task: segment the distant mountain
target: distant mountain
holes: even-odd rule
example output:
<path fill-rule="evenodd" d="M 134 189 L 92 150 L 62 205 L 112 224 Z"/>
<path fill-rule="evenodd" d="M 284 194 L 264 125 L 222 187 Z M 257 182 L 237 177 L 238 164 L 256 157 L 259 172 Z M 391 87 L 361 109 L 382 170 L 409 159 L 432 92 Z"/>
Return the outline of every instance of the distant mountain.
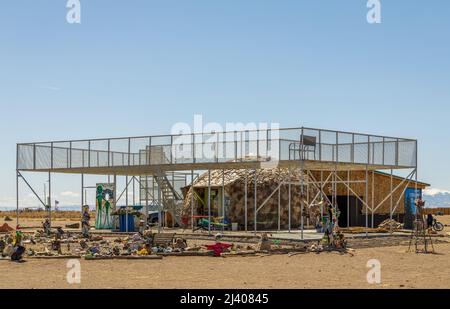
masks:
<path fill-rule="evenodd" d="M 436 208 L 441 207 L 450 207 L 450 191 L 437 189 L 433 188 L 428 188 L 430 189 L 426 189 L 423 193 L 423 198 L 426 202 L 426 207 Z"/>

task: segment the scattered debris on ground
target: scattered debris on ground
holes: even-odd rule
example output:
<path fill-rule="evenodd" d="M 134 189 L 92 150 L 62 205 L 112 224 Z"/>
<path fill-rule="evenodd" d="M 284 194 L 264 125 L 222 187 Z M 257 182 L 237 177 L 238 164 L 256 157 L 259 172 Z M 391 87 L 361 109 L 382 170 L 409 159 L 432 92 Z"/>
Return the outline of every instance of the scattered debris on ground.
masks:
<path fill-rule="evenodd" d="M 269 235 L 267 233 L 263 233 L 261 236 L 260 240 L 257 245 L 256 249 L 259 251 L 271 251 L 272 247 L 272 243 L 269 239 Z"/>
<path fill-rule="evenodd" d="M 349 227 L 345 228 L 341 228 L 341 230 L 343 233 L 350 234 L 363 234 L 367 232 L 368 234 L 387 233 L 389 232 L 389 230 L 381 228 L 375 228 L 357 227 Z"/>
<path fill-rule="evenodd" d="M 404 224 L 400 223 L 393 219 L 386 219 L 380 224 L 379 224 L 378 228 L 383 229 L 389 231 L 395 231 L 402 230 L 404 226 Z"/>

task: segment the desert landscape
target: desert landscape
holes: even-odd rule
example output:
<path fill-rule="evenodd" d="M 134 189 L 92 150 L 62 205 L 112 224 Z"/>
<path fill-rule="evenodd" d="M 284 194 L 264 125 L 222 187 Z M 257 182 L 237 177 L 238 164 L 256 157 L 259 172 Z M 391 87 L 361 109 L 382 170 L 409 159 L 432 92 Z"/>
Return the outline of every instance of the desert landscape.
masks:
<path fill-rule="evenodd" d="M 448 288 L 450 280 L 450 244 L 449 231 L 450 216 L 439 216 L 438 220 L 447 225 L 441 237 L 433 237 L 435 254 L 408 252 L 409 236 L 401 236 L 348 239 L 348 247 L 353 249 L 347 252 L 306 252 L 299 254 L 261 253 L 247 256 L 227 255 L 223 257 L 203 256 L 165 256 L 161 259 L 143 260 L 89 260 L 81 258 L 81 284 L 68 284 L 66 277 L 69 269 L 67 263 L 69 259 L 25 257 L 23 263 L 15 263 L 5 259 L 0 261 L 0 271 L 2 275 L 0 288 L 174 288 L 178 289 L 193 288 L 266 288 L 270 289 L 289 288 Z M 367 262 L 373 258 L 381 262 L 381 284 L 369 284 L 366 279 L 368 270 Z M 40 229 L 40 222 L 38 218 L 21 219 L 21 225 L 28 231 Z M 179 235 L 187 239 L 188 246 L 214 244 L 214 239 L 207 240 L 197 237 Z M 63 226 L 75 222 L 75 218 L 61 218 L 54 219 L 54 226 Z M 254 242 L 241 240 L 234 245 L 253 246 Z M 2 217 L 0 225 L 5 223 Z"/>

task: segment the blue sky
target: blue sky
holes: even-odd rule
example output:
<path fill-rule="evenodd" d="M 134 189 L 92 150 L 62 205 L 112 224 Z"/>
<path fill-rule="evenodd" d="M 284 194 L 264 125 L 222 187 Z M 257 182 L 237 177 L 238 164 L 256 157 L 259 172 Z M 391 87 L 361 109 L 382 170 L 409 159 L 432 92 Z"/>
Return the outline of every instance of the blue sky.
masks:
<path fill-rule="evenodd" d="M 81 24 L 67 24 L 66 19 L 66 0 L 4 1 L 0 3 L 0 132 L 0 207 L 9 204 L 15 196 L 15 143 L 27 141 L 155 134 L 168 133 L 173 124 L 180 121 L 192 123 L 194 113 L 203 114 L 205 121 L 228 122 L 279 122 L 282 127 L 301 126 L 318 127 L 415 138 L 419 140 L 419 178 L 441 189 L 449 189 L 450 116 L 450 2 L 446 0 L 382 0 L 382 24 L 367 24 L 367 0 L 338 1 L 312 0 L 259 1 L 255 0 L 166 0 L 162 1 L 138 0 L 133 1 L 81 0 Z M 62 177 L 55 189 L 55 194 L 68 203 L 78 198 L 76 192 L 79 178 L 66 176 Z M 40 188 L 45 177 L 38 174 L 30 179 Z M 29 192 L 21 192 L 22 197 L 27 200 Z"/>

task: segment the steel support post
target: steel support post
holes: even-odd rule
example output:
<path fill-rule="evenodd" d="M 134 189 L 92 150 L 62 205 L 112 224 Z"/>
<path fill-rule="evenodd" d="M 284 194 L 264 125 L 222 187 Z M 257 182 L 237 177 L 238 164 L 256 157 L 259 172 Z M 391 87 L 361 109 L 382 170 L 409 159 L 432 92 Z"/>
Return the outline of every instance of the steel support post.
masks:
<path fill-rule="evenodd" d="M 50 228 L 52 225 L 51 211 L 52 201 L 52 191 L 51 176 L 51 172 L 48 173 L 49 191 L 48 202 L 49 212 L 49 216 Z"/>
<path fill-rule="evenodd" d="M 20 171 L 16 170 L 16 224 L 18 227 L 19 223 L 19 172 Z"/>
<path fill-rule="evenodd" d="M 144 224 L 145 228 L 147 227 L 149 215 L 149 195 L 148 197 L 149 189 L 149 182 L 148 175 L 145 175 L 145 220 Z M 142 187 L 142 184 L 140 184 L 140 187 Z"/>
<path fill-rule="evenodd" d="M 301 167 L 300 174 L 300 197 L 301 195 L 300 202 L 300 214 L 301 240 L 305 239 L 304 238 L 304 217 L 303 219 L 304 206 L 304 162 L 306 155 L 307 155 L 305 150 L 304 149 L 304 129 L 302 126 L 301 131 L 301 136 L 300 147 L 304 153 L 303 154 L 301 158 L 301 162 L 300 167 Z"/>
<path fill-rule="evenodd" d="M 309 195 L 310 189 L 309 190 L 310 186 L 310 179 L 308 178 L 306 193 L 306 199 L 308 208 L 309 210 L 310 202 L 310 193 Z M 309 227 L 310 225 L 310 218 L 309 213 L 308 211 L 308 216 L 306 220 L 307 220 L 306 222 L 306 226 Z"/>
<path fill-rule="evenodd" d="M 244 186 L 244 216 L 245 230 L 247 233 L 248 229 L 248 171 L 247 169 L 245 173 Z"/>
<path fill-rule="evenodd" d="M 118 210 L 117 209 L 117 176 L 115 173 L 113 176 L 114 192 L 113 191 L 114 209 Z M 119 221 L 118 223 L 119 218 L 117 216 L 115 219 L 115 228 L 117 227 L 118 229 L 119 225 Z"/>
<path fill-rule="evenodd" d="M 289 234 L 291 231 L 291 170 L 289 167 L 288 173 L 289 177 L 288 190 L 288 228 Z"/>
<path fill-rule="evenodd" d="M 208 234 L 211 235 L 211 170 L 208 170 L 208 199 L 207 203 L 208 211 Z"/>
<path fill-rule="evenodd" d="M 125 209 L 126 225 L 125 223 L 126 227 L 126 232 L 130 232 L 128 230 L 128 194 L 129 196 L 128 187 L 128 175 L 126 175 L 126 190 L 125 195 L 126 193 L 125 202 Z"/>
<path fill-rule="evenodd" d="M 194 187 L 194 173 L 192 169 L 191 172 L 191 227 L 193 232 L 194 230 L 194 192 L 195 194 Z"/>
<path fill-rule="evenodd" d="M 370 136 L 367 136 L 367 161 L 365 174 L 366 184 L 366 192 L 365 203 L 366 209 L 365 213 L 366 233 L 366 237 L 368 237 L 368 211 L 369 199 L 368 194 L 369 189 L 368 184 L 368 166 L 370 162 Z"/>
<path fill-rule="evenodd" d="M 348 170 L 347 173 L 347 227 L 350 227 L 350 188 L 349 190 L 350 184 L 350 170 Z"/>
<path fill-rule="evenodd" d="M 278 231 L 282 230 L 281 229 L 281 186 L 278 190 L 278 212 L 277 210 L 278 218 Z"/>
<path fill-rule="evenodd" d="M 324 201 L 324 195 L 323 188 L 324 190 L 323 177 L 323 170 L 321 170 L 320 173 L 320 189 L 321 201 Z M 323 220 L 323 203 L 321 203 L 320 208 L 320 217 L 321 223 Z"/>
<path fill-rule="evenodd" d="M 255 234 L 257 231 L 257 171 L 255 168 L 254 173 L 255 173 L 254 178 L 254 228 Z"/>
<path fill-rule="evenodd" d="M 368 165 L 366 165 L 365 175 L 365 179 L 366 183 L 365 184 L 365 209 L 366 207 L 365 214 L 365 219 L 366 233 L 366 237 L 368 237 L 368 200 L 368 193 L 369 190 L 368 185 Z"/>
<path fill-rule="evenodd" d="M 155 204 L 156 200 L 155 195 L 156 197 L 155 190 L 155 184 L 154 177 L 152 174 L 151 178 L 152 184 L 152 204 L 153 208 L 155 207 L 156 203 Z"/>
<path fill-rule="evenodd" d="M 394 218 L 393 217 L 393 169 L 391 169 L 390 172 L 390 219 Z"/>
<path fill-rule="evenodd" d="M 372 187 L 371 204 L 371 227 L 374 228 L 374 221 L 375 199 L 375 173 L 376 172 L 372 171 Z"/>
<path fill-rule="evenodd" d="M 133 196 L 132 194 L 133 198 L 133 204 L 132 206 L 136 205 L 135 192 L 136 194 L 135 189 L 135 177 L 133 176 L 132 184 Z"/>
<path fill-rule="evenodd" d="M 417 192 L 418 183 L 417 185 L 418 178 L 418 165 L 417 167 L 418 163 L 417 161 L 418 153 L 418 143 L 419 142 L 415 141 L 415 191 Z"/>
<path fill-rule="evenodd" d="M 162 221 L 162 215 L 161 198 L 161 190 L 160 186 L 158 182 L 156 182 L 158 187 L 158 233 L 162 232 L 161 231 Z M 153 176 L 153 187 L 155 182 Z"/>
<path fill-rule="evenodd" d="M 174 212 L 171 217 L 172 219 L 172 228 L 175 227 L 175 212 Z M 172 172 L 172 188 L 175 188 L 175 179 L 174 172 Z"/>
<path fill-rule="evenodd" d="M 84 199 L 84 175 L 82 172 L 81 177 L 81 210 L 83 213 Z M 114 198 L 116 198 L 115 195 Z"/>
<path fill-rule="evenodd" d="M 338 207 L 337 202 L 337 168 L 335 165 L 334 174 L 333 191 L 333 200 L 334 198 L 333 205 L 334 209 L 337 210 Z"/>
<path fill-rule="evenodd" d="M 222 218 L 223 216 L 222 225 L 222 232 L 224 231 L 225 217 L 225 173 L 223 169 L 222 171 L 222 192 L 221 196 L 222 210 Z"/>
<path fill-rule="evenodd" d="M 16 226 L 20 225 L 19 224 L 19 145 L 16 145 Z M 36 158 L 35 151 L 36 146 L 34 144 L 34 149 L 33 159 L 34 161 L 33 166 L 35 169 L 36 165 L 35 162 Z"/>

